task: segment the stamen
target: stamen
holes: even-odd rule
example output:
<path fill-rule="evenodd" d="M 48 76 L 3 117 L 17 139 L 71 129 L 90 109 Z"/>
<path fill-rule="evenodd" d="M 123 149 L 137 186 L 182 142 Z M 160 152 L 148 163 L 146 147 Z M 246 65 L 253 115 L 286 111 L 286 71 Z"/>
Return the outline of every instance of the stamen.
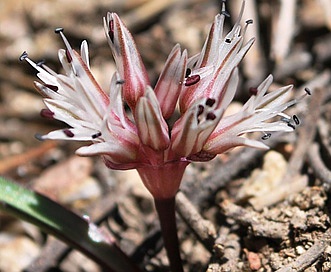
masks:
<path fill-rule="evenodd" d="M 210 107 L 211 107 L 215 104 L 216 100 L 212 98 L 208 98 L 206 101 L 206 105 Z"/>
<path fill-rule="evenodd" d="M 45 64 L 45 60 L 41 60 L 35 64 L 40 67 L 44 65 Z"/>
<path fill-rule="evenodd" d="M 261 138 L 262 140 L 266 140 L 270 138 L 271 137 L 271 133 L 265 133 Z"/>
<path fill-rule="evenodd" d="M 231 41 L 228 37 L 227 39 L 225 39 L 226 44 L 227 43 L 231 43 Z"/>
<path fill-rule="evenodd" d="M 253 24 L 253 19 L 249 19 L 247 20 L 246 20 L 245 24 L 246 22 L 246 24 L 241 34 L 243 36 L 244 36 L 246 32 L 249 25 L 252 24 Z"/>
<path fill-rule="evenodd" d="M 58 90 L 58 87 L 54 85 L 48 84 L 44 84 L 44 86 L 50 89 L 55 92 L 59 91 Z"/>
<path fill-rule="evenodd" d="M 186 86 L 190 86 L 195 84 L 199 82 L 200 80 L 200 76 L 198 75 L 191 75 L 193 76 L 189 76 L 186 80 L 184 85 Z"/>
<path fill-rule="evenodd" d="M 226 17 L 230 17 L 230 14 L 226 11 L 226 7 L 225 6 L 226 0 L 222 0 L 222 6 L 221 15 L 222 15 Z"/>
<path fill-rule="evenodd" d="M 101 136 L 103 134 L 100 132 L 98 132 L 96 133 L 91 136 L 93 140 L 94 139 L 95 139 Z"/>
<path fill-rule="evenodd" d="M 206 117 L 206 120 L 215 120 L 216 119 L 216 115 L 212 112 L 209 112 Z"/>
<path fill-rule="evenodd" d="M 304 90 L 308 95 L 311 95 L 312 94 L 310 89 L 307 87 L 305 87 Z"/>
<path fill-rule="evenodd" d="M 70 53 L 69 54 L 69 50 L 65 50 L 66 55 L 68 63 L 71 63 L 72 61 L 72 57 Z"/>
<path fill-rule="evenodd" d="M 53 112 L 48 109 L 42 109 L 40 112 L 41 117 L 49 119 L 54 119 L 54 112 Z"/>
<path fill-rule="evenodd" d="M 299 118 L 295 115 L 293 115 L 293 120 L 297 126 L 298 124 L 299 126 L 300 122 Z"/>
<path fill-rule="evenodd" d="M 112 19 L 110 22 L 109 20 L 109 29 L 108 33 L 109 37 L 113 44 L 114 42 L 114 23 Z"/>
<path fill-rule="evenodd" d="M 38 133 L 33 136 L 37 139 L 37 140 L 42 141 L 44 140 L 41 134 Z"/>
<path fill-rule="evenodd" d="M 190 73 L 191 75 L 192 70 L 189 68 L 186 69 L 185 78 L 189 77 Z"/>
<path fill-rule="evenodd" d="M 286 122 L 284 123 L 289 123 L 291 120 L 291 118 L 287 115 L 283 113 L 279 113 L 280 116 L 282 116 L 281 121 Z"/>
<path fill-rule="evenodd" d="M 223 15 L 226 17 L 230 18 L 231 17 L 229 13 L 230 12 L 225 11 L 227 10 L 222 10 L 221 13 Z"/>
<path fill-rule="evenodd" d="M 60 35 L 66 47 L 66 55 L 68 63 L 71 63 L 73 59 L 72 58 L 73 50 L 70 45 L 68 41 L 63 33 L 64 29 L 62 28 L 56 28 L 55 31 L 55 33 Z M 73 66 L 72 68 L 74 72 L 75 75 L 76 73 L 76 72 Z"/>
<path fill-rule="evenodd" d="M 39 63 L 35 65 L 38 67 L 41 67 L 50 74 L 54 76 L 55 76 L 59 75 L 55 72 L 53 70 L 43 63 L 41 65 L 40 61 Z"/>
<path fill-rule="evenodd" d="M 64 129 L 63 132 L 67 137 L 72 138 L 74 137 L 74 133 L 68 129 Z"/>
<path fill-rule="evenodd" d="M 252 95 L 256 96 L 258 92 L 258 89 L 256 87 L 252 87 L 248 89 L 250 90 L 249 91 L 250 95 Z"/>
<path fill-rule="evenodd" d="M 19 58 L 20 62 L 21 61 L 25 60 L 28 56 L 28 53 L 25 51 L 24 51 Z"/>
<path fill-rule="evenodd" d="M 204 162 L 209 161 L 214 158 L 215 158 L 216 155 L 212 154 L 207 153 L 209 152 L 203 151 L 201 151 L 197 153 L 192 155 L 189 155 L 188 159 L 194 161 Z"/>
<path fill-rule="evenodd" d="M 197 116 L 199 116 L 203 113 L 204 109 L 204 106 L 202 105 L 198 105 L 198 111 Z"/>
<path fill-rule="evenodd" d="M 53 31 L 57 34 L 59 34 L 64 31 L 64 28 L 60 27 L 57 28 Z"/>
<path fill-rule="evenodd" d="M 295 126 L 296 123 L 298 125 L 300 122 L 297 116 L 294 115 L 293 118 L 293 120 L 295 124 L 293 124 L 292 120 L 290 118 L 284 117 L 281 118 L 281 121 L 285 122 L 290 127 L 291 127 L 294 131 L 296 127 Z"/>
<path fill-rule="evenodd" d="M 295 130 L 295 125 L 289 122 L 289 123 L 286 124 L 294 130 Z"/>
<path fill-rule="evenodd" d="M 118 79 L 120 80 L 116 80 L 116 84 L 119 85 L 121 85 L 125 83 L 125 80 L 123 79 Z"/>

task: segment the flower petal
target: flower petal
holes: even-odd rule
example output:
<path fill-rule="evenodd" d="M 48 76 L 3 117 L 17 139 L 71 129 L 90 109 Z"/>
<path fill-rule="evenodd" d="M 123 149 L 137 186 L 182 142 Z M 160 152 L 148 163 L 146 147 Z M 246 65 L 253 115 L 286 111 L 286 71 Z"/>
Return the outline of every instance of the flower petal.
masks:
<path fill-rule="evenodd" d="M 174 111 L 178 98 L 182 88 L 182 83 L 184 79 L 186 69 L 187 55 L 185 50 L 182 54 L 178 43 L 172 50 L 168 58 L 161 74 L 156 85 L 155 89 L 155 93 L 160 105 L 163 117 L 167 119 L 171 116 Z"/>
<path fill-rule="evenodd" d="M 135 121 L 137 126 L 139 137 L 142 143 L 149 146 L 153 149 L 158 151 L 161 150 L 165 150 L 169 145 L 169 135 L 167 125 L 162 115 L 160 107 L 157 99 L 155 95 L 153 90 L 149 87 L 147 87 L 145 95 L 141 97 L 138 101 L 135 113 Z"/>
<path fill-rule="evenodd" d="M 93 76 L 88 66 L 77 52 L 72 49 L 64 34 L 60 32 L 61 37 L 66 47 L 66 55 L 67 65 L 70 65 L 71 67 L 72 74 L 69 75 L 77 85 L 81 86 L 82 93 L 96 110 L 101 116 L 103 112 L 107 108 L 109 101 L 108 95 L 102 90 Z M 85 41 L 85 45 L 81 46 L 87 50 L 87 44 Z M 84 58 L 86 62 L 86 53 L 84 53 Z M 66 61 L 62 60 L 62 64 Z"/>
<path fill-rule="evenodd" d="M 265 94 L 272 81 L 272 77 L 270 76 L 265 80 L 263 81 L 257 89 L 257 94 L 250 97 L 250 98 L 238 113 L 222 118 L 214 131 L 210 136 L 203 148 L 204 151 L 214 154 L 226 149 L 230 149 L 232 145 L 237 147 L 240 136 L 245 133 L 258 131 L 262 132 L 271 131 L 290 131 L 294 129 L 294 125 L 288 120 L 288 116 L 282 112 L 297 102 L 294 100 L 284 103 L 285 98 L 293 86 L 289 86 L 281 88 L 268 94 Z M 267 122 L 277 116 L 281 116 L 285 117 L 286 121 L 281 121 Z M 246 145 L 251 142 L 246 139 L 243 145 Z M 257 140 L 252 143 L 257 146 Z M 221 146 L 225 144 L 225 148 Z"/>
<path fill-rule="evenodd" d="M 243 37 L 244 33 L 241 33 L 241 28 L 239 24 L 243 11 L 243 6 L 238 20 L 230 32 L 224 37 L 222 37 L 225 16 L 224 14 L 216 16 L 208 37 L 201 53 L 192 59 L 197 59 L 196 64 L 191 72 L 194 74 L 196 70 L 206 67 L 212 67 L 213 69 L 209 76 L 202 77 L 196 84 L 188 85 L 185 89 L 184 87 L 179 99 L 180 111 L 183 113 L 198 100 L 204 97 L 212 97 L 216 99 L 222 104 L 222 97 L 229 97 L 226 93 L 226 87 L 234 70 L 238 65 L 254 42 L 254 38 L 250 40 L 243 46 Z M 190 66 L 193 60 L 189 59 L 189 64 Z M 235 90 L 231 90 L 231 92 L 235 92 Z"/>
<path fill-rule="evenodd" d="M 116 13 L 108 13 L 106 18 L 104 18 L 104 26 L 107 38 L 113 54 L 119 74 L 124 81 L 123 86 L 123 95 L 124 99 L 132 110 L 134 111 L 137 101 L 144 93 L 149 81 L 146 70 L 131 34 L 120 19 Z"/>
<path fill-rule="evenodd" d="M 84 40 L 81 44 L 81 57 L 84 62 L 86 65 L 88 69 L 90 69 L 89 60 L 89 56 L 88 45 L 86 40 Z"/>
<path fill-rule="evenodd" d="M 67 128 L 69 129 L 56 130 L 48 133 L 48 134 L 41 136 L 41 139 L 46 140 L 63 140 L 82 141 L 90 141 L 92 140 L 92 136 L 97 131 L 90 129 L 86 128 L 82 129 L 72 128 Z"/>
<path fill-rule="evenodd" d="M 101 155 L 106 156 L 107 160 L 111 161 L 114 164 L 122 164 L 131 163 L 135 162 L 136 156 L 136 151 L 133 147 L 133 149 L 129 148 L 127 144 L 123 144 L 120 142 L 116 141 L 112 142 L 108 141 L 106 142 L 96 143 L 89 146 L 85 146 L 81 147 L 77 150 L 76 149 L 76 154 L 83 156 L 90 156 Z"/>
<path fill-rule="evenodd" d="M 177 154 L 186 157 L 192 154 L 200 152 L 204 145 L 206 141 L 217 125 L 223 114 L 223 110 L 219 109 L 215 110 L 213 106 L 217 103 L 214 99 L 203 99 L 198 103 L 197 103 L 190 108 L 175 124 L 172 131 L 172 150 Z"/>
<path fill-rule="evenodd" d="M 242 137 L 238 137 L 234 135 L 230 136 L 232 137 L 226 137 L 217 139 L 217 144 L 209 143 L 204 147 L 204 151 L 205 151 L 212 154 L 220 154 L 228 151 L 236 147 L 243 146 L 256 148 L 261 149 L 269 149 L 269 147 L 260 141 L 250 139 Z"/>

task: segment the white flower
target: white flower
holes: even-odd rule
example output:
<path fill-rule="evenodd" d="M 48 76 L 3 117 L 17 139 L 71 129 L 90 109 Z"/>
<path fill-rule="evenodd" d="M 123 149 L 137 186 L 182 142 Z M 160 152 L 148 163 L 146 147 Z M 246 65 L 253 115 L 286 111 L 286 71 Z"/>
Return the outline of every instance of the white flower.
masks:
<path fill-rule="evenodd" d="M 116 13 L 109 13 L 104 20 L 105 31 L 117 66 L 117 71 L 112 77 L 109 94 L 101 89 L 91 73 L 89 65 L 87 42 L 82 43 L 80 55 L 72 49 L 61 28 L 55 31 L 61 35 L 67 49 L 59 51 L 59 59 L 65 71 L 65 75 L 56 73 L 43 64 L 36 64 L 28 58 L 26 52 L 21 56 L 39 71 L 38 76 L 41 81 L 34 84 L 43 96 L 47 109 L 42 111 L 43 116 L 63 121 L 71 127 L 55 131 L 41 137 L 44 139 L 56 139 L 90 141 L 91 145 L 78 148 L 77 154 L 86 156 L 101 155 L 108 167 L 115 169 L 137 169 L 145 185 L 155 198 L 167 198 L 174 195 L 178 189 L 186 166 L 192 161 L 206 161 L 236 146 L 246 146 L 260 148 L 269 148 L 260 141 L 241 137 L 245 133 L 259 131 L 263 133 L 275 131 L 293 131 L 296 122 L 282 112 L 297 101 L 287 102 L 287 95 L 293 86 L 284 87 L 270 93 L 266 93 L 272 81 L 271 75 L 259 86 L 239 112 L 231 116 L 223 117 L 224 112 L 233 99 L 238 85 L 239 75 L 237 67 L 255 40 L 253 38 L 243 45 L 243 37 L 250 20 L 246 22 L 246 26 L 242 29 L 240 22 L 243 11 L 243 6 L 238 20 L 230 32 L 224 35 L 223 30 L 226 13 L 223 1 L 223 13 L 216 16 L 207 39 L 200 54 L 187 59 L 187 50 L 181 51 L 180 45 L 175 45 L 168 58 L 154 89 L 150 85 L 146 70 L 130 33 Z M 180 115 L 172 126 L 166 121 L 174 115 L 177 102 L 180 109 Z M 125 104 L 130 108 L 129 112 L 124 109 Z M 262 138 L 270 137 L 269 133 Z"/>

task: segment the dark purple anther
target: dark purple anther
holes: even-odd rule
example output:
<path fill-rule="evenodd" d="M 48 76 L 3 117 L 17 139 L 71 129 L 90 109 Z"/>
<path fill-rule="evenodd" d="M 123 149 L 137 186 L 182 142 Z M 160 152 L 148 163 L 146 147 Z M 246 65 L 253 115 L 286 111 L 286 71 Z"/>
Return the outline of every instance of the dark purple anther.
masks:
<path fill-rule="evenodd" d="M 103 134 L 100 132 L 98 132 L 96 133 L 91 136 L 93 140 L 94 139 L 95 139 L 101 136 Z"/>
<path fill-rule="evenodd" d="M 270 138 L 271 137 L 271 133 L 268 133 L 264 134 L 261 138 L 262 140 L 266 140 Z"/>
<path fill-rule="evenodd" d="M 299 118 L 295 115 L 293 115 L 293 120 L 297 126 L 298 124 L 299 126 L 300 122 Z"/>
<path fill-rule="evenodd" d="M 247 21 L 246 19 L 246 24 L 253 24 L 253 19 L 248 19 Z"/>
<path fill-rule="evenodd" d="M 189 155 L 188 159 L 194 161 L 204 162 L 209 161 L 215 157 L 216 155 L 208 153 L 209 152 L 203 151 L 201 151 L 197 153 L 192 155 Z"/>
<path fill-rule="evenodd" d="M 227 43 L 231 43 L 231 41 L 228 37 L 227 39 L 225 39 L 226 44 Z"/>
<path fill-rule="evenodd" d="M 215 120 L 216 119 L 216 115 L 212 112 L 209 112 L 206 117 L 206 120 Z"/>
<path fill-rule="evenodd" d="M 68 129 L 64 129 L 63 132 L 67 137 L 72 138 L 74 137 L 74 133 Z"/>
<path fill-rule="evenodd" d="M 19 58 L 20 62 L 21 61 L 25 60 L 28 56 L 28 53 L 25 51 L 24 51 Z"/>
<path fill-rule="evenodd" d="M 43 109 L 40 111 L 40 115 L 45 118 L 50 119 L 54 119 L 54 112 L 53 112 L 48 109 Z"/>
<path fill-rule="evenodd" d="M 286 124 L 290 127 L 294 130 L 295 130 L 295 125 L 291 124 L 293 123 L 288 123 Z"/>
<path fill-rule="evenodd" d="M 193 76 L 189 76 L 186 80 L 184 85 L 187 86 L 191 86 L 199 82 L 200 80 L 200 76 L 198 75 L 191 75 Z"/>
<path fill-rule="evenodd" d="M 198 111 L 197 116 L 199 116 L 203 113 L 204 109 L 204 106 L 202 105 L 198 105 Z"/>
<path fill-rule="evenodd" d="M 110 39 L 112 42 L 113 44 L 114 42 L 114 23 L 112 19 L 110 22 L 109 20 L 109 30 L 108 34 Z"/>
<path fill-rule="evenodd" d="M 304 89 L 307 94 L 310 95 L 311 95 L 311 90 L 307 87 Z"/>
<path fill-rule="evenodd" d="M 118 85 L 121 85 L 125 83 L 125 80 L 124 79 L 120 79 L 116 81 L 117 86 Z"/>
<path fill-rule="evenodd" d="M 44 84 L 44 86 L 50 89 L 55 92 L 59 91 L 58 90 L 58 87 L 54 85 L 48 84 Z"/>
<path fill-rule="evenodd" d="M 212 98 L 208 98 L 206 101 L 206 105 L 210 107 L 211 107 L 215 104 L 216 100 Z"/>
<path fill-rule="evenodd" d="M 189 77 L 189 76 L 191 73 L 192 72 L 190 68 L 188 68 L 186 69 L 185 78 Z"/>
<path fill-rule="evenodd" d="M 254 87 L 250 87 L 252 88 L 249 88 L 249 92 L 251 96 L 252 95 L 256 96 L 258 92 L 258 89 Z"/>
<path fill-rule="evenodd" d="M 68 50 L 64 51 L 66 52 L 66 55 L 68 63 L 71 63 L 72 61 L 72 57 L 69 51 Z"/>

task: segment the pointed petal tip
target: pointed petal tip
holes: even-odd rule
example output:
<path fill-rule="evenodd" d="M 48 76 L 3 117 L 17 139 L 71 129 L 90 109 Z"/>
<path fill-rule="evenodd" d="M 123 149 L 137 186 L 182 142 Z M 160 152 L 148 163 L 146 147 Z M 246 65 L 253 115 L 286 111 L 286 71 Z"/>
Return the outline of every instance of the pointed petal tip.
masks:
<path fill-rule="evenodd" d="M 139 98 L 136 109 L 135 114 L 135 118 L 138 130 L 139 137 L 142 143 L 150 147 L 155 150 L 164 150 L 168 147 L 170 142 L 168 130 L 167 125 L 164 119 L 157 99 L 151 87 L 147 87 L 145 95 Z"/>
<path fill-rule="evenodd" d="M 237 136 L 240 138 L 242 138 L 242 143 L 239 145 L 237 146 L 241 146 L 255 148 L 262 150 L 269 150 L 270 148 L 269 146 L 262 142 L 258 140 L 250 139 Z"/>

